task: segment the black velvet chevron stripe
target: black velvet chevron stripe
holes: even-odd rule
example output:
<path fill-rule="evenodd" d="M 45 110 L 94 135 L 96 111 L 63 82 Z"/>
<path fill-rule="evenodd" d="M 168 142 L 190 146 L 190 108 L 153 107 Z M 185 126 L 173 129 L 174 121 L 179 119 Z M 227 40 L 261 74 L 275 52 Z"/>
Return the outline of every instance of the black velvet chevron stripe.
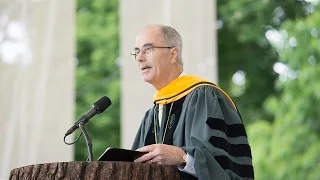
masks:
<path fill-rule="evenodd" d="M 226 151 L 230 155 L 236 157 L 248 157 L 252 158 L 251 153 L 250 146 L 247 144 L 230 144 L 226 139 L 219 137 L 212 136 L 209 140 L 209 141 L 214 147 L 222 149 Z"/>
<path fill-rule="evenodd" d="M 224 170 L 228 169 L 229 170 L 241 177 L 244 178 L 250 178 L 254 179 L 254 173 L 253 166 L 251 165 L 238 164 L 229 159 L 227 156 L 216 156 L 215 158 L 216 160 Z"/>
<path fill-rule="evenodd" d="M 236 137 L 243 136 L 247 137 L 243 124 L 239 124 L 227 125 L 224 120 L 216 118 L 209 117 L 206 122 L 207 125 L 212 129 L 223 131 L 228 137 Z"/>

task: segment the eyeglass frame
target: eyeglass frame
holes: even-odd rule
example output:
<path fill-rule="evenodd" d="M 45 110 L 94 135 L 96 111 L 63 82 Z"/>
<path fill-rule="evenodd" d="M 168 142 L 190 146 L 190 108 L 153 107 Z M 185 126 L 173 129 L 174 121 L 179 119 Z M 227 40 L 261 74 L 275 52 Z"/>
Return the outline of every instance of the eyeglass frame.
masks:
<path fill-rule="evenodd" d="M 141 50 L 139 48 L 135 48 L 131 53 L 131 55 L 132 59 L 137 60 L 137 57 L 141 51 L 144 55 L 145 57 L 146 55 L 146 50 L 142 50 L 149 47 L 151 51 L 150 50 L 150 54 L 147 55 L 147 56 L 152 54 L 152 50 L 156 48 L 167 48 L 171 49 L 172 48 L 176 48 L 173 46 L 155 46 L 151 43 L 148 43 L 144 45 Z M 138 49 L 138 53 L 137 51 Z"/>

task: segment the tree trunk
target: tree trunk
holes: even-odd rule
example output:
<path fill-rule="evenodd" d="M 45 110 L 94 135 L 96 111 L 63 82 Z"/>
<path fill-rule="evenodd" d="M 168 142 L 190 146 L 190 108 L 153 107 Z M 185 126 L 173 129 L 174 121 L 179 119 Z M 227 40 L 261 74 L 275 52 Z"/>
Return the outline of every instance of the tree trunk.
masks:
<path fill-rule="evenodd" d="M 63 162 L 31 165 L 13 169 L 11 170 L 9 178 L 11 180 L 40 180 L 45 179 L 47 180 L 52 179 L 57 180 L 61 179 L 78 180 L 109 179 L 116 180 L 114 179 L 129 180 L 148 180 L 152 179 L 163 180 L 175 180 L 180 178 L 177 168 L 173 166 L 160 165 L 143 163 L 122 162 L 116 161 L 102 162 L 104 161 L 94 161 L 92 162 Z"/>

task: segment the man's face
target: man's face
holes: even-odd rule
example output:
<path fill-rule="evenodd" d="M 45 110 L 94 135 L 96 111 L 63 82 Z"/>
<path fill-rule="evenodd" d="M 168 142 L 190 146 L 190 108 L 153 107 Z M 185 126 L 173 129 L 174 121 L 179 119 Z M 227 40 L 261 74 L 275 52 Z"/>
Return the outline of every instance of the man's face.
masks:
<path fill-rule="evenodd" d="M 135 45 L 135 49 L 138 53 L 136 58 L 139 68 L 143 75 L 144 80 L 152 84 L 156 84 L 160 82 L 162 78 L 166 78 L 166 74 L 168 74 L 168 65 L 170 65 L 171 53 L 170 48 L 153 48 L 156 47 L 169 47 L 163 40 L 161 33 L 159 32 L 159 28 L 155 27 L 149 27 L 149 28 L 142 30 L 137 37 Z"/>

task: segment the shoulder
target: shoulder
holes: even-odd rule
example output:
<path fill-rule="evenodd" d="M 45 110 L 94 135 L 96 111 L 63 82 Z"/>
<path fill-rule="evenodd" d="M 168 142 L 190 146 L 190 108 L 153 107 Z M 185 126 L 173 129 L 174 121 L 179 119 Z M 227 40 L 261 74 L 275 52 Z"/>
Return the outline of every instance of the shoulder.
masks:
<path fill-rule="evenodd" d="M 226 104 L 231 105 L 237 112 L 237 108 L 234 102 L 231 98 L 223 89 L 218 86 L 214 84 L 207 84 L 209 85 L 204 85 L 197 87 L 187 95 L 186 100 L 187 102 L 192 101 L 197 101 L 207 99 L 211 99 L 209 100 L 216 101 L 221 100 L 225 102 Z"/>
<path fill-rule="evenodd" d="M 223 93 L 224 91 L 216 85 L 212 84 L 205 84 L 207 85 L 202 85 L 194 88 L 187 96 L 195 98 L 195 97 L 208 96 L 217 97 L 223 95 Z"/>

